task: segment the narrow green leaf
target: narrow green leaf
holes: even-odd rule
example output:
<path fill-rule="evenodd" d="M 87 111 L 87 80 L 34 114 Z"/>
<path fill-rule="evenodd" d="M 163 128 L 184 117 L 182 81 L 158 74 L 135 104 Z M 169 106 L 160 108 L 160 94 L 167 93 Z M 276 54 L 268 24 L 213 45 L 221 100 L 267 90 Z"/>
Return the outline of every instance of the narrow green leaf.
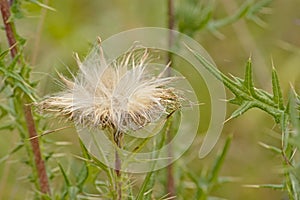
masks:
<path fill-rule="evenodd" d="M 277 73 L 274 67 L 273 66 L 272 73 L 272 81 L 273 97 L 274 101 L 278 107 L 279 109 L 284 110 L 284 108 L 285 110 L 283 101 L 282 92 L 280 86 L 280 85 Z"/>
<path fill-rule="evenodd" d="M 81 189 L 83 186 L 88 177 L 89 173 L 86 161 L 82 166 L 80 171 L 78 173 L 76 177 L 76 183 L 77 187 Z"/>
<path fill-rule="evenodd" d="M 79 139 L 79 143 L 82 151 L 83 157 L 90 160 L 91 158 L 91 156 L 90 156 L 88 151 L 86 147 L 84 145 L 82 141 L 82 140 Z"/>
<path fill-rule="evenodd" d="M 155 179 L 156 171 L 154 171 L 156 162 L 154 160 L 152 168 L 153 169 L 149 172 L 148 172 L 139 191 L 137 195 L 136 200 L 150 200 L 151 198 L 152 190 L 154 185 Z M 162 138 L 161 139 L 157 145 L 155 149 L 158 150 L 158 151 L 153 151 L 153 159 L 155 160 L 157 159 L 159 155 L 159 149 L 162 148 L 165 142 L 167 132 L 171 130 L 170 129 L 172 122 L 172 116 L 170 116 L 167 121 L 163 129 L 159 134 L 162 134 Z"/>
<path fill-rule="evenodd" d="M 195 185 L 196 187 L 196 192 L 193 199 L 200 199 L 207 195 L 206 192 L 207 192 L 207 188 L 208 186 L 207 187 L 208 182 L 206 181 L 201 180 L 201 178 L 201 176 L 199 181 L 198 178 L 199 180 L 199 176 L 192 171 L 187 169 L 183 169 L 187 175 Z"/>
<path fill-rule="evenodd" d="M 229 119 L 233 119 L 238 117 L 245 113 L 247 111 L 255 106 L 256 105 L 252 102 L 246 101 L 244 101 L 239 108 L 234 111 L 231 115 Z"/>
<path fill-rule="evenodd" d="M 11 51 L 8 49 L 0 53 L 0 60 L 4 59 L 4 57 Z"/>
<path fill-rule="evenodd" d="M 68 187 L 69 200 L 77 200 L 77 195 L 79 191 L 79 189 L 75 186 L 72 186 Z"/>
<path fill-rule="evenodd" d="M 17 146 L 12 149 L 9 153 L 4 156 L 5 157 L 0 158 L 0 163 L 1 163 L 7 160 L 11 155 L 15 153 L 19 150 L 24 146 L 24 143 L 19 143 Z"/>
<path fill-rule="evenodd" d="M 255 91 L 254 86 L 253 79 L 252 64 L 251 57 L 250 57 L 247 62 L 246 66 L 245 75 L 244 85 L 248 90 L 250 95 L 255 96 Z"/>
<path fill-rule="evenodd" d="M 59 168 L 62 173 L 63 176 L 66 184 L 68 188 L 72 185 L 71 184 L 65 171 L 60 163 L 58 163 Z"/>
<path fill-rule="evenodd" d="M 216 158 L 215 162 L 208 176 L 208 182 L 211 184 L 216 183 L 218 176 L 220 170 L 222 165 L 224 162 L 225 158 L 230 146 L 232 140 L 232 136 L 229 136 L 226 140 L 225 144 L 220 155 Z"/>
<path fill-rule="evenodd" d="M 234 98 L 233 98 L 227 101 L 231 104 L 240 105 L 242 105 L 243 101 L 243 99 L 241 98 L 236 97 Z"/>

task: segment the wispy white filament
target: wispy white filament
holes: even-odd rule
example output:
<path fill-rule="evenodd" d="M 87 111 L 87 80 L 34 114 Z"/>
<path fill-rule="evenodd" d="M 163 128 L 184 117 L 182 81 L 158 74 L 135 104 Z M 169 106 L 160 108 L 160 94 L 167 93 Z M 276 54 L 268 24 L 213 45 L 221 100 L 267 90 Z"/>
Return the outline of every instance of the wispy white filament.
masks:
<path fill-rule="evenodd" d="M 140 129 L 148 124 L 156 121 L 163 115 L 169 115 L 180 107 L 179 99 L 172 87 L 168 86 L 170 82 L 174 81 L 175 77 L 164 77 L 162 72 L 156 76 L 147 70 L 147 62 L 148 54 L 146 50 L 142 56 L 135 56 L 133 51 L 126 54 L 121 61 L 116 61 L 108 65 L 105 60 L 100 46 L 97 53 L 88 57 L 82 64 L 76 55 L 79 72 L 72 82 L 60 75 L 62 80 L 66 86 L 65 90 L 38 103 L 39 107 L 43 110 L 55 112 L 60 115 L 66 116 L 77 124 L 90 127 L 109 128 L 123 132 Z"/>

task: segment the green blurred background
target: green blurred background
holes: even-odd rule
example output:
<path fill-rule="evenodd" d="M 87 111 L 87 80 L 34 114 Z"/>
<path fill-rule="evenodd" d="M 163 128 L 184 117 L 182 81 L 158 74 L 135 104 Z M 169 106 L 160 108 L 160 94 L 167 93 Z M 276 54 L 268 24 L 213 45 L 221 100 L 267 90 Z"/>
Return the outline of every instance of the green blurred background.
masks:
<path fill-rule="evenodd" d="M 55 70 L 67 74 L 67 67 L 76 72 L 73 52 L 78 52 L 83 58 L 88 52 L 91 45 L 99 35 L 103 40 L 119 32 L 138 27 L 167 27 L 167 1 L 159 0 L 150 0 L 146 1 L 136 0 L 112 0 L 108 1 L 100 0 L 89 1 L 85 0 L 49 0 L 49 5 L 57 11 L 44 11 L 38 6 L 31 4 L 23 4 L 25 17 L 16 21 L 17 32 L 27 40 L 25 52 L 27 60 L 32 64 L 35 79 L 41 80 L 38 90 L 38 95 L 43 96 L 60 89 L 54 81 L 57 76 Z M 300 0 L 289 0 L 285 1 L 275 0 L 260 15 L 266 25 L 262 27 L 254 23 L 246 20 L 241 20 L 229 26 L 224 27 L 219 30 L 225 36 L 220 39 L 205 30 L 198 32 L 194 37 L 207 50 L 221 71 L 238 76 L 243 76 L 245 63 L 249 56 L 252 55 L 256 86 L 271 92 L 271 60 L 273 60 L 279 75 L 283 90 L 286 96 L 292 83 L 299 93 L 300 33 Z M 196 173 L 210 166 L 218 151 L 222 146 L 228 134 L 233 134 L 233 141 L 221 172 L 222 176 L 236 177 L 236 182 L 221 185 L 212 194 L 227 199 L 281 199 L 285 197 L 282 192 L 269 189 L 255 189 L 242 186 L 249 184 L 280 183 L 283 177 L 280 175 L 282 158 L 258 145 L 259 141 L 280 147 L 280 134 L 271 117 L 258 110 L 251 110 L 244 115 L 226 123 L 220 140 L 212 152 L 206 158 L 199 160 L 198 153 L 201 142 L 199 137 L 192 146 L 178 162 L 185 162 L 188 168 Z M 30 171 L 22 162 L 22 150 L 0 164 L 0 199 L 30 199 L 32 187 L 26 179 Z M 70 173 L 76 168 L 76 160 L 72 155 L 80 155 L 78 140 L 75 130 L 66 129 L 47 136 L 47 140 L 62 144 L 60 148 L 55 149 L 55 158 L 64 164 Z M 234 12 L 244 1 L 240 0 L 216 0 L 215 18 L 227 16 Z M 0 148 L 0 157 L 4 156 L 19 142 L 18 133 L 1 132 Z M 207 128 L 209 112 L 205 105 L 201 109 L 201 125 L 199 133 Z M 195 88 L 204 102 L 208 97 L 204 87 Z M 52 128 L 64 126 L 52 119 L 49 123 Z M 5 46 L 6 41 L 3 32 L 1 32 L 1 45 Z M 228 104 L 228 116 L 236 107 Z M 44 145 L 45 150 L 51 150 L 51 145 Z M 59 188 L 59 179 L 54 187 Z M 178 1 L 174 0 L 178 8 Z M 190 199 L 187 192 L 186 199 Z M 229 92 L 228 98 L 232 96 Z"/>

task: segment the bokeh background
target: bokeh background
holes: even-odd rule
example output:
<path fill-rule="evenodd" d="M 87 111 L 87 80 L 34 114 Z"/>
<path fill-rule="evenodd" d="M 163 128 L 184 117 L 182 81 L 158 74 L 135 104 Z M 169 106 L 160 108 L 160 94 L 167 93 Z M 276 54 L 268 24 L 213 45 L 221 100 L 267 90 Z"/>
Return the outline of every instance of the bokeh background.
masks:
<path fill-rule="evenodd" d="M 167 27 L 167 2 L 163 0 L 150 0 L 146 1 L 136 0 L 112 0 L 108 1 L 100 0 L 89 1 L 83 0 L 49 0 L 45 0 L 55 11 L 41 9 L 41 7 L 28 3 L 23 4 L 25 17 L 16 21 L 17 33 L 27 40 L 25 54 L 28 61 L 33 66 L 33 78 L 41 81 L 37 90 L 40 97 L 59 90 L 59 87 L 55 81 L 57 77 L 55 70 L 68 75 L 68 68 L 72 71 L 76 71 L 76 64 L 72 52 L 78 52 L 82 59 L 88 52 L 92 44 L 99 35 L 103 40 L 119 32 L 140 27 Z M 272 59 L 278 72 L 282 88 L 286 98 L 291 83 L 299 93 L 300 59 L 300 15 L 299 11 L 300 1 L 296 0 L 290 0 L 284 1 L 274 0 L 259 16 L 264 22 L 264 26 L 260 26 L 251 21 L 242 19 L 219 30 L 225 36 L 220 39 L 205 29 L 196 33 L 195 38 L 209 53 L 221 71 L 238 76 L 243 76 L 245 63 L 250 54 L 253 60 L 255 86 L 271 92 L 271 79 Z M 229 199 L 285 199 L 283 192 L 269 189 L 258 189 L 243 187 L 243 185 L 273 183 L 282 183 L 281 166 L 282 158 L 260 146 L 259 141 L 280 147 L 280 134 L 272 118 L 259 110 L 254 109 L 240 117 L 225 123 L 221 138 L 212 152 L 205 159 L 199 159 L 198 154 L 201 135 L 208 123 L 209 110 L 203 104 L 202 109 L 199 136 L 192 146 L 177 163 L 185 163 L 186 167 L 200 176 L 200 171 L 209 168 L 222 146 L 227 135 L 232 134 L 233 138 L 229 153 L 222 168 L 221 175 L 235 178 L 235 182 L 220 185 L 217 189 L 213 191 L 213 195 Z M 31 187 L 26 177 L 32 172 L 22 163 L 22 150 L 13 155 L 5 162 L 0 162 L 0 199 L 25 199 L 30 196 Z M 45 136 L 47 140 L 60 144 L 60 148 L 55 149 L 55 161 L 63 163 L 69 172 L 75 171 L 77 162 L 73 155 L 79 155 L 80 151 L 77 134 L 74 129 L 67 129 Z M 231 14 L 245 1 L 239 0 L 215 0 L 214 18 L 221 18 Z M 2 132 L 0 143 L 0 159 L 19 143 L 18 133 Z M 209 97 L 205 89 L 199 86 L 196 90 L 204 101 Z M 64 126 L 64 124 L 50 118 L 48 124 L 54 128 Z M 1 32 L 1 45 L 6 46 L 6 39 L 3 32 Z M 228 104 L 228 116 L 236 107 Z M 51 145 L 44 145 L 45 150 L 51 149 Z M 176 5 L 179 10 L 179 1 L 175 0 Z M 186 195 L 186 199 L 190 199 L 187 191 Z M 232 95 L 228 93 L 228 99 Z M 60 184 L 58 179 L 57 188 Z"/>

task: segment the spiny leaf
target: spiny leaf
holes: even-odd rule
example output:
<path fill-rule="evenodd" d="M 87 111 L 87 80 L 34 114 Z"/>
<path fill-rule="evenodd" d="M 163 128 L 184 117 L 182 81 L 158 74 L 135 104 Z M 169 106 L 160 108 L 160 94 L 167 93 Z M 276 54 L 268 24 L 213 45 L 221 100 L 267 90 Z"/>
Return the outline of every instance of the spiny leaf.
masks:
<path fill-rule="evenodd" d="M 228 101 L 237 104 L 242 106 L 232 114 L 231 118 L 237 117 L 243 113 L 251 108 L 255 107 L 259 108 L 274 117 L 276 123 L 279 123 L 284 114 L 284 110 L 278 109 L 278 105 L 274 101 L 271 95 L 264 91 L 254 88 L 253 84 L 251 60 L 249 60 L 246 66 L 245 80 L 241 84 L 241 80 L 239 78 L 235 78 L 231 79 L 218 70 L 215 66 L 208 61 L 201 55 L 197 52 L 187 47 L 193 54 L 202 65 L 214 76 L 219 80 L 223 82 L 223 83 L 235 96 L 235 98 Z"/>
<path fill-rule="evenodd" d="M 232 113 L 229 119 L 232 119 L 237 117 L 243 114 L 247 111 L 255 106 L 256 105 L 252 102 L 248 101 L 244 101 L 241 106 Z"/>
<path fill-rule="evenodd" d="M 253 74 L 252 70 L 252 66 L 251 57 L 250 57 L 247 62 L 246 66 L 245 75 L 244 86 L 248 89 L 249 93 L 250 94 L 254 96 L 255 95 L 255 91 L 254 87 L 253 78 L 252 74 Z"/>
<path fill-rule="evenodd" d="M 35 93 L 33 89 L 29 83 L 19 74 L 15 71 L 9 71 L 11 70 L 4 68 L 6 67 L 0 67 L 0 72 L 2 72 L 4 80 L 6 80 L 8 84 L 15 88 L 18 88 L 23 92 L 33 101 L 35 101 Z"/>
<path fill-rule="evenodd" d="M 273 98 L 275 103 L 278 107 L 279 109 L 283 110 L 285 109 L 284 106 L 282 94 L 279 81 L 277 73 L 274 67 L 273 66 L 272 73 L 272 84 L 273 94 Z"/>

